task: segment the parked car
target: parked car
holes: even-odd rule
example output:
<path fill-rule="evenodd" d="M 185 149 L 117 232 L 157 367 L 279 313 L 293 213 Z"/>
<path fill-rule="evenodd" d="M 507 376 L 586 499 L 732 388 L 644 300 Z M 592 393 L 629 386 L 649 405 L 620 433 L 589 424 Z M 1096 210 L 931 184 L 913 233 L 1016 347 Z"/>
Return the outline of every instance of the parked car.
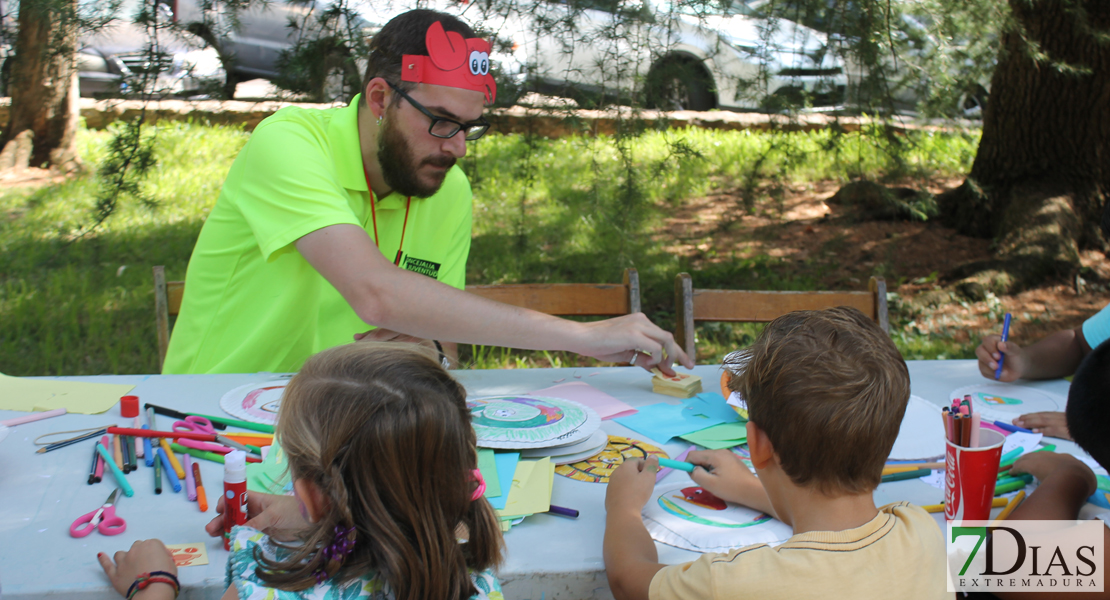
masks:
<path fill-rule="evenodd" d="M 86 97 L 117 97 L 136 91 L 136 86 L 144 85 L 146 91 L 157 96 L 190 96 L 206 93 L 214 83 L 222 81 L 225 76 L 218 54 L 197 37 L 186 32 L 160 29 L 156 45 L 149 47 L 146 30 L 132 22 L 141 5 L 141 0 L 123 0 L 115 19 L 103 27 L 80 35 L 76 59 L 79 81 L 80 95 Z M 7 50 L 0 49 L 0 93 L 7 95 L 8 76 L 14 57 L 15 21 L 18 4 L 9 0 L 0 0 L 0 14 L 8 17 L 4 28 L 6 40 L 0 40 L 0 45 L 7 46 Z M 168 21 L 173 18 L 171 5 L 159 4 L 160 18 Z"/>
<path fill-rule="evenodd" d="M 655 6 L 645 0 L 538 0 L 522 10 L 499 13 L 495 5 L 471 3 L 461 13 L 511 41 L 519 61 L 528 66 L 529 75 L 544 91 L 573 96 L 589 93 L 619 99 L 637 97 L 651 107 L 671 110 L 684 109 L 777 110 L 788 106 L 833 107 L 843 102 L 846 82 L 841 61 L 826 50 L 827 40 L 822 33 L 792 22 L 775 23 L 738 12 L 729 4 L 667 0 Z"/>

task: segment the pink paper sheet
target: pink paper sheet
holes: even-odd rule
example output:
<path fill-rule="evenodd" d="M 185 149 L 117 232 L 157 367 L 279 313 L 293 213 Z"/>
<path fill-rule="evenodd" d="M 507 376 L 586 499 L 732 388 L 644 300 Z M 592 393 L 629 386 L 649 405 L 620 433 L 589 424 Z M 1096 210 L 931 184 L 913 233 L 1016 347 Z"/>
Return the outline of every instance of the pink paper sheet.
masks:
<path fill-rule="evenodd" d="M 578 402 L 595 410 L 603 420 L 634 414 L 638 411 L 625 403 L 583 382 L 573 382 L 558 385 L 530 392 L 531 395 L 553 397 Z"/>

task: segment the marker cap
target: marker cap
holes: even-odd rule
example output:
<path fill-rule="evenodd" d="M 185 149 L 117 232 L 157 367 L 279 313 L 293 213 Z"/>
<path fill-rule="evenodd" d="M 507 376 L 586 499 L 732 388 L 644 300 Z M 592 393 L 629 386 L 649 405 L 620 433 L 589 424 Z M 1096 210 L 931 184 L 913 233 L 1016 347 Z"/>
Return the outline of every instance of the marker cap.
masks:
<path fill-rule="evenodd" d="M 138 417 L 139 413 L 139 397 L 132 395 L 126 395 L 121 397 L 120 402 L 120 408 L 121 416 L 128 418 Z"/>

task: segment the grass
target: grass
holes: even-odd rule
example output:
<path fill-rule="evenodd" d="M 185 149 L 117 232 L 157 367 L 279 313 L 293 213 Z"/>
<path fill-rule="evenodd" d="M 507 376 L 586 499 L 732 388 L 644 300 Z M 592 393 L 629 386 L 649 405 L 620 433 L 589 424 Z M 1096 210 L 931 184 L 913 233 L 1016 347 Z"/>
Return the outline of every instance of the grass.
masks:
<path fill-rule="evenodd" d="M 645 311 L 658 325 L 673 330 L 672 282 L 676 273 L 691 268 L 690 261 L 662 250 L 659 238 L 663 216 L 690 198 L 739 189 L 749 180 L 789 182 L 911 175 L 953 176 L 968 170 L 978 135 L 914 133 L 902 138 L 901 158 L 893 159 L 867 136 L 823 132 L 778 134 L 685 129 L 623 139 L 574 137 L 552 140 L 493 134 L 474 144 L 463 164 L 473 182 L 475 227 L 467 280 L 472 283 L 525 282 L 615 282 L 627 266 L 640 271 Z M 182 279 L 193 244 L 234 157 L 250 137 L 240 129 L 188 123 L 166 123 L 153 128 L 159 163 L 144 189 L 159 205 L 152 210 L 127 201 L 102 228 L 82 236 L 76 235 L 91 219 L 97 179 L 89 173 L 40 190 L 6 189 L 0 192 L 0 372 L 18 376 L 157 372 L 151 266 L 165 265 L 169 279 Z M 729 259 L 698 271 L 698 287 L 814 288 L 825 267 L 818 262 L 784 270 L 778 259 L 763 256 Z M 593 364 L 575 355 L 463 347 L 463 364 L 481 368 Z M 755 327 L 700 326 L 701 360 L 711 362 L 757 335 Z M 942 340 L 908 334 L 896 339 L 909 357 L 969 356 L 967 349 L 953 349 Z M 79 137 L 82 158 L 94 172 L 110 133 L 81 130 Z M 772 199 L 758 197 L 736 210 L 758 210 Z"/>

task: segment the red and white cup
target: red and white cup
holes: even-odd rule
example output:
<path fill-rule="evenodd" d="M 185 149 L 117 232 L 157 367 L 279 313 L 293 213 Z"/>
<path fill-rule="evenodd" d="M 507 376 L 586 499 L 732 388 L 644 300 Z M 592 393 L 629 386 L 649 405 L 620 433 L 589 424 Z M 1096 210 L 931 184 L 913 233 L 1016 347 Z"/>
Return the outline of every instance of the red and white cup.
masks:
<path fill-rule="evenodd" d="M 946 440 L 945 514 L 946 520 L 988 520 L 996 486 L 1004 436 L 996 431 L 980 427 L 979 434 L 980 447 L 970 448 L 963 447 Z"/>

